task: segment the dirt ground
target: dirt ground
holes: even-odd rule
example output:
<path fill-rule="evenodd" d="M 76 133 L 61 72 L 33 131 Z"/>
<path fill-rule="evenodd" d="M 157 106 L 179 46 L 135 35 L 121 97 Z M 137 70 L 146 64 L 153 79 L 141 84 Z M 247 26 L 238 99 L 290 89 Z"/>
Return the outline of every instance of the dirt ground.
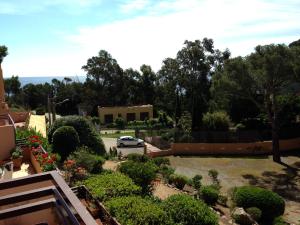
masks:
<path fill-rule="evenodd" d="M 222 189 L 221 191 L 225 193 L 229 191 L 232 187 L 246 185 L 254 185 L 270 189 L 281 195 L 286 201 L 285 219 L 289 222 L 295 224 L 299 224 L 300 220 L 300 158 L 298 154 L 293 156 L 286 156 L 282 157 L 283 164 L 274 163 L 271 157 L 242 157 L 244 158 L 236 157 L 169 157 L 172 167 L 176 168 L 176 173 L 185 175 L 191 178 L 197 174 L 203 175 L 203 184 L 210 184 L 210 179 L 207 172 L 211 169 L 216 169 L 219 173 L 219 178 L 221 181 Z"/>

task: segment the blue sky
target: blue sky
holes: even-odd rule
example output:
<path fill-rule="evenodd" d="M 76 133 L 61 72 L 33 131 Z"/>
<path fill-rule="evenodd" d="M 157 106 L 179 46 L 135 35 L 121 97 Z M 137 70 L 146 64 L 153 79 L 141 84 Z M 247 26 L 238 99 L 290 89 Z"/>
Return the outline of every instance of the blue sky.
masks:
<path fill-rule="evenodd" d="M 138 69 L 143 64 L 149 64 L 156 71 L 160 68 L 162 60 L 167 57 L 175 57 L 178 50 L 182 48 L 184 40 L 193 40 L 208 37 L 214 39 L 216 48 L 222 49 L 229 48 L 233 56 L 249 54 L 257 44 L 284 43 L 289 43 L 300 38 L 300 0 L 254 0 L 250 1 L 234 0 L 80 0 L 0 0 L 0 45 L 6 45 L 9 49 L 9 54 L 3 63 L 4 76 L 8 77 L 12 75 L 27 76 L 61 76 L 84 75 L 81 66 L 85 64 L 88 58 L 97 54 L 100 49 L 104 49 L 111 53 L 123 68 L 131 68 Z"/>

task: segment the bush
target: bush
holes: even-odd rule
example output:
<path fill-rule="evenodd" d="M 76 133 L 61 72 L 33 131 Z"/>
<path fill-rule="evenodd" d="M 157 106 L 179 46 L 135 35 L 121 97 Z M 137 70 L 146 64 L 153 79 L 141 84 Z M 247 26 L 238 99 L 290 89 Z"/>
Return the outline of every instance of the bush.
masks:
<path fill-rule="evenodd" d="M 172 174 L 171 176 L 170 174 L 169 181 L 172 183 L 179 189 L 184 189 L 182 188 L 186 185 L 184 184 L 187 184 L 189 179 L 185 176 L 184 175 Z"/>
<path fill-rule="evenodd" d="M 127 155 L 127 159 L 135 162 L 148 162 L 150 160 L 149 156 L 136 153 L 132 153 Z"/>
<path fill-rule="evenodd" d="M 278 217 L 276 217 L 273 221 L 273 225 L 289 225 L 289 223 L 285 222 L 283 218 L 280 216 Z"/>
<path fill-rule="evenodd" d="M 71 153 L 75 151 L 79 144 L 79 139 L 78 134 L 74 128 L 70 126 L 63 126 L 61 127 L 60 127 L 55 131 L 53 135 L 52 146 L 53 152 L 54 152 L 58 153 L 61 157 L 62 160 L 65 160 L 69 155 Z"/>
<path fill-rule="evenodd" d="M 276 217 L 282 215 L 284 212 L 285 207 L 285 203 L 282 197 L 281 197 L 277 194 L 271 191 L 262 188 L 249 186 L 243 186 L 245 187 L 240 187 L 236 188 L 233 194 L 233 199 L 237 206 L 245 208 L 255 207 L 259 208 L 262 212 L 262 219 L 271 220 Z"/>
<path fill-rule="evenodd" d="M 218 218 L 216 214 L 203 202 L 199 200 L 197 200 L 190 196 L 183 194 L 173 195 L 168 198 L 162 203 L 165 210 L 174 222 L 174 223 L 182 225 L 218 225 Z"/>
<path fill-rule="evenodd" d="M 259 118 L 248 118 L 244 119 L 238 124 L 237 129 L 240 130 L 261 130 L 268 129 L 271 127 L 268 125 L 268 121 L 267 119 L 262 117 L 257 117 Z"/>
<path fill-rule="evenodd" d="M 135 185 L 133 181 L 130 178 L 123 174 L 114 172 L 112 173 L 108 173 L 97 175 L 92 176 L 82 182 L 91 192 L 93 196 L 97 198 L 101 201 L 105 201 L 111 199 L 111 198 L 127 196 L 140 194 L 141 193 L 141 189 L 139 186 Z"/>
<path fill-rule="evenodd" d="M 212 181 L 214 186 L 218 187 L 219 190 L 220 188 L 220 182 L 218 178 L 218 174 L 219 174 L 217 170 L 212 169 L 208 171 L 208 174 Z"/>
<path fill-rule="evenodd" d="M 262 215 L 262 211 L 258 208 L 254 207 L 249 207 L 251 208 L 248 208 L 245 210 L 252 218 L 253 219 L 256 221 L 259 221 Z"/>
<path fill-rule="evenodd" d="M 152 161 L 156 166 L 161 167 L 163 165 L 170 165 L 170 160 L 168 158 L 160 157 L 155 157 L 157 158 L 153 158 Z"/>
<path fill-rule="evenodd" d="M 151 186 L 151 182 L 155 179 L 157 170 L 158 170 L 157 166 L 151 162 L 143 163 L 131 161 L 127 161 L 123 163 L 122 163 L 119 168 L 120 172 L 121 172 L 129 176 L 135 183 L 141 187 L 142 187 L 142 191 L 144 195 L 150 192 Z"/>
<path fill-rule="evenodd" d="M 203 186 L 201 189 L 201 195 L 205 203 L 209 204 L 210 205 L 215 205 L 218 200 L 219 196 L 219 190 L 218 190 L 211 186 Z"/>
<path fill-rule="evenodd" d="M 56 120 L 52 126 L 49 130 L 48 135 L 48 139 L 51 144 L 52 142 L 53 134 L 59 127 L 64 126 L 71 126 L 77 131 L 80 141 L 80 145 L 89 147 L 95 153 L 104 155 L 105 153 L 105 148 L 101 138 L 87 119 L 83 117 L 79 116 L 67 116 Z"/>
<path fill-rule="evenodd" d="M 198 190 L 201 186 L 201 184 L 202 176 L 200 175 L 195 175 L 192 179 L 192 184 L 194 188 Z"/>
<path fill-rule="evenodd" d="M 45 108 L 41 106 L 41 107 L 36 108 L 36 109 L 35 112 L 36 110 L 36 115 L 45 115 Z"/>
<path fill-rule="evenodd" d="M 226 112 L 223 112 L 222 111 L 218 112 L 209 113 L 204 114 L 202 121 L 204 129 L 208 130 L 209 131 L 228 131 L 230 123 L 230 119 Z"/>
<path fill-rule="evenodd" d="M 121 117 L 119 117 L 115 119 L 116 128 L 120 129 L 124 129 L 126 124 L 125 120 Z"/>
<path fill-rule="evenodd" d="M 166 165 L 162 165 L 159 170 L 159 173 L 161 173 L 166 181 L 167 182 L 169 182 L 170 177 L 173 173 L 174 175 L 175 169 Z"/>
<path fill-rule="evenodd" d="M 71 154 L 68 159 L 73 160 L 75 160 L 77 166 L 85 168 L 89 173 L 100 173 L 102 170 L 103 168 L 102 167 L 103 163 L 104 165 L 105 159 L 100 156 L 90 153 L 90 151 L 86 146 L 82 146 L 84 147 L 81 147 Z"/>
<path fill-rule="evenodd" d="M 130 197 L 121 197 L 113 199 L 105 203 L 111 215 L 117 218 L 118 222 L 119 222 L 123 225 L 172 225 L 171 220 L 167 213 L 160 206 L 160 205 L 148 199 L 144 199 L 139 196 L 132 196 Z"/>

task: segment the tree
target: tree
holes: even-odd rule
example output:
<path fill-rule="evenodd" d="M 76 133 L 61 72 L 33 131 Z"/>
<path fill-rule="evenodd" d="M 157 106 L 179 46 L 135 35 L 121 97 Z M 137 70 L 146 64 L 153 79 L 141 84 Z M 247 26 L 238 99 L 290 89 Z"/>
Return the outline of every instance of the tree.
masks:
<path fill-rule="evenodd" d="M 19 93 L 20 91 L 21 84 L 19 80 L 19 77 L 17 76 L 13 76 L 10 78 L 8 78 L 4 80 L 5 86 L 5 90 L 7 94 L 7 97 L 10 98 L 11 94 L 15 95 Z"/>
<path fill-rule="evenodd" d="M 141 80 L 140 79 L 142 89 L 143 97 L 143 104 L 153 104 L 154 100 L 155 92 L 154 84 L 155 86 L 156 76 L 154 72 L 153 72 L 151 67 L 147 65 L 142 65 L 140 68 L 140 69 L 142 73 Z"/>
<path fill-rule="evenodd" d="M 278 114 L 280 110 L 278 106 L 278 98 L 282 93 L 283 90 L 287 90 L 288 85 L 293 81 L 296 76 L 296 71 L 293 63 L 295 59 L 291 49 L 284 45 L 267 45 L 265 46 L 258 46 L 255 48 L 255 52 L 245 58 L 238 57 L 233 59 L 228 60 L 225 65 L 217 82 L 220 84 L 214 87 L 220 86 L 223 91 L 218 90 L 225 96 L 237 94 L 243 98 L 251 100 L 256 106 L 266 113 L 272 128 L 272 137 L 273 159 L 276 162 L 280 162 L 279 141 L 279 133 Z"/>
<path fill-rule="evenodd" d="M 200 128 L 203 113 L 207 111 L 209 98 L 210 98 L 209 87 L 210 89 L 210 79 L 214 73 L 215 70 L 222 65 L 224 60 L 228 58 L 231 55 L 227 49 L 223 53 L 218 50 L 215 50 L 213 44 L 213 40 L 205 38 L 201 41 L 197 40 L 193 42 L 189 41 L 185 41 L 185 45 L 177 54 L 177 59 L 179 63 L 181 72 L 183 79 L 183 85 L 182 89 L 185 94 L 186 102 L 186 109 L 191 113 L 192 119 L 192 131 Z"/>
<path fill-rule="evenodd" d="M 3 61 L 4 58 L 8 55 L 7 48 L 7 47 L 3 45 L 1 46 L 0 47 L 0 86 L 1 84 L 0 89 L 0 103 L 3 102 L 5 102 L 4 89 L 3 77 L 1 65 Z"/>

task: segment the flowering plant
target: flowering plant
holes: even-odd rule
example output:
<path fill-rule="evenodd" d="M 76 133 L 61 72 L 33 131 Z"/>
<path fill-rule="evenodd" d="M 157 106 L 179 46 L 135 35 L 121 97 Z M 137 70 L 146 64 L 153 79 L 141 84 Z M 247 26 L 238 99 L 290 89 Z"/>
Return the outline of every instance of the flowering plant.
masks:
<path fill-rule="evenodd" d="M 39 163 L 42 168 L 42 169 L 44 172 L 54 170 L 55 168 L 55 164 L 57 159 L 57 155 L 55 154 L 50 154 L 46 152 L 44 152 L 40 146 L 39 147 L 32 150 L 32 153 L 37 162 L 39 162 Z"/>
<path fill-rule="evenodd" d="M 28 137 L 27 144 L 32 149 L 38 148 L 42 143 L 42 142 L 39 136 L 37 135 L 32 135 Z"/>

